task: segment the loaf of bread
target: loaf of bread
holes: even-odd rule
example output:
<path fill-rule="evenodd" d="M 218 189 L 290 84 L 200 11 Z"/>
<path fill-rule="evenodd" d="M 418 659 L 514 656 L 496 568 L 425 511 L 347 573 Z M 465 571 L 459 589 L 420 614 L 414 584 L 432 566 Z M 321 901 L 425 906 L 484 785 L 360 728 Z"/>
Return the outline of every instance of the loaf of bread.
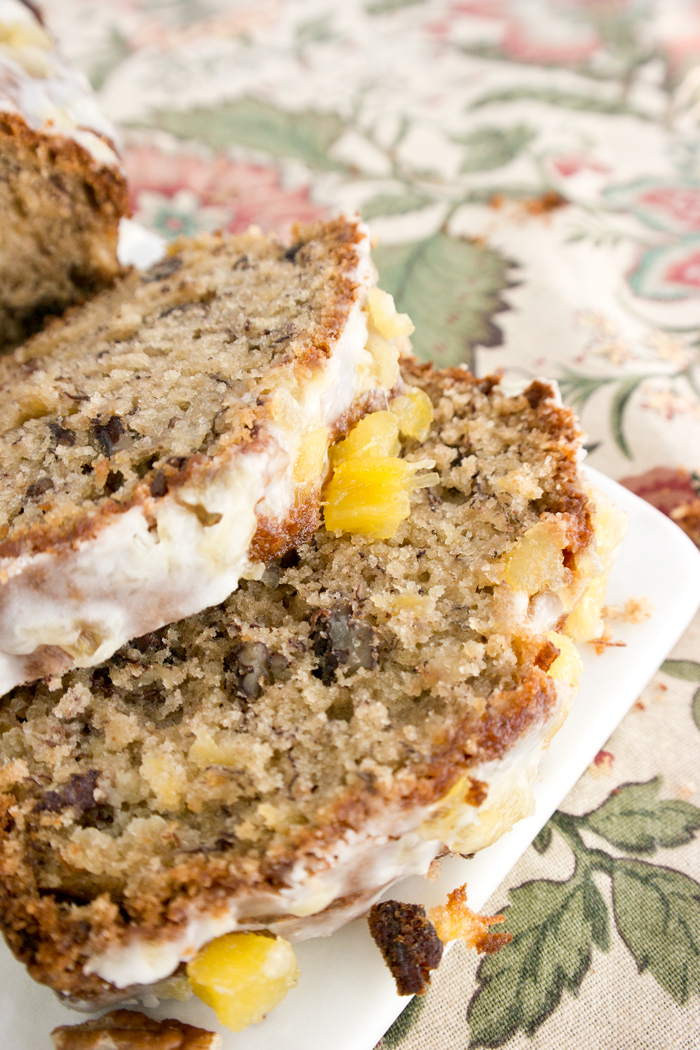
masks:
<path fill-rule="evenodd" d="M 326 525 L 219 605 L 125 644 L 108 662 L 9 692 L 0 712 L 0 923 L 12 949 L 34 976 L 72 1003 L 114 1002 L 168 977 L 204 943 L 231 930 L 266 930 L 292 940 L 327 933 L 368 909 L 382 891 L 403 876 L 425 872 L 439 851 L 470 853 L 489 844 L 532 808 L 531 784 L 540 758 L 576 691 L 581 662 L 571 636 L 597 633 L 604 577 L 623 532 L 619 514 L 589 490 L 578 468 L 580 436 L 570 410 L 561 406 L 549 384 L 534 381 L 520 396 L 506 396 L 495 379 L 477 380 L 464 370 L 441 371 L 404 359 L 404 392 L 388 401 L 389 409 L 360 423 L 371 436 L 373 419 L 393 414 L 402 435 L 398 463 L 435 472 L 411 497 L 411 513 L 388 536 L 381 524 L 394 503 L 389 471 L 371 439 L 352 444 L 353 472 L 339 470 L 349 442 L 333 451 L 334 477 L 325 489 Z M 365 507 L 364 534 L 338 530 L 348 477 L 365 477 L 352 499 Z M 201 297 L 191 309 L 203 334 L 208 323 Z M 138 412 L 127 427 L 141 430 Z M 73 415 L 60 426 L 76 428 Z"/>

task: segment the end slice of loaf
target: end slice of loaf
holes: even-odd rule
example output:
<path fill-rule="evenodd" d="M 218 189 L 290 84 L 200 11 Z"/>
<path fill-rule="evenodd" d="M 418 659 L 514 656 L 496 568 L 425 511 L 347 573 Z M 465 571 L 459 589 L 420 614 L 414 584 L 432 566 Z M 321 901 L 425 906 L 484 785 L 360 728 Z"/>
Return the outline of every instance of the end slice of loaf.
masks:
<path fill-rule="evenodd" d="M 0 693 L 23 681 L 101 662 L 129 639 L 223 601 L 243 575 L 262 572 L 263 563 L 315 531 L 329 442 L 378 397 L 382 402 L 398 375 L 398 349 L 375 333 L 368 342 L 367 297 L 375 278 L 366 232 L 356 221 L 339 219 L 298 229 L 291 247 L 255 230 L 237 237 L 207 236 L 181 244 L 147 273 L 134 272 L 0 361 Z"/>
<path fill-rule="evenodd" d="M 576 691 L 581 663 L 568 629 L 572 614 L 598 588 L 622 535 L 618 514 L 589 491 L 577 467 L 580 436 L 570 410 L 557 403 L 552 387 L 536 381 L 520 396 L 506 397 L 497 382 L 403 361 L 404 380 L 429 395 L 435 416 L 426 442 L 404 441 L 403 458 L 434 461 L 439 481 L 414 495 L 412 514 L 387 541 L 318 530 L 300 549 L 271 564 L 258 581 L 247 581 L 223 604 L 129 643 L 101 667 L 70 671 L 62 680 L 14 689 L 0 708 L 0 921 L 9 944 L 31 973 L 69 999 L 104 1004 L 165 978 L 207 940 L 231 930 L 269 930 L 292 939 L 324 934 L 368 909 L 380 893 L 402 876 L 424 872 L 443 848 L 466 854 L 486 846 L 530 810 L 536 765 Z M 586 634 L 580 617 L 575 634 Z"/>
<path fill-rule="evenodd" d="M 5 0 L 0 17 L 0 286 L 0 351 L 17 344 L 40 327 L 47 314 L 60 314 L 69 305 L 81 301 L 112 282 L 120 269 L 117 257 L 119 219 L 129 213 L 126 183 L 116 145 L 114 130 L 101 113 L 86 78 L 69 67 L 57 51 L 34 6 L 17 0 Z"/>

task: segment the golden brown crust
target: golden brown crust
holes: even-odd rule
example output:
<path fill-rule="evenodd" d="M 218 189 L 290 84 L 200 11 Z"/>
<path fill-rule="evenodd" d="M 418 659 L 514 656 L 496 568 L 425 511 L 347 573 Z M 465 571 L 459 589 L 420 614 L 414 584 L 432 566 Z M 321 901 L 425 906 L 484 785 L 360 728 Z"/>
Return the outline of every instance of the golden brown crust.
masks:
<path fill-rule="evenodd" d="M 450 893 L 446 904 L 431 908 L 427 914 L 422 906 L 392 900 L 373 905 L 368 915 L 370 933 L 378 946 L 396 983 L 398 995 L 425 994 L 429 987 L 431 971 L 438 966 L 442 956 L 443 945 L 455 940 L 460 940 L 480 954 L 494 954 L 513 940 L 509 932 L 492 933 L 489 926 L 503 922 L 504 915 L 482 916 L 467 907 L 466 886 L 462 885 Z"/>
<path fill-rule="evenodd" d="M 38 168 L 51 166 L 89 180 L 99 212 L 115 220 L 130 215 L 130 210 L 126 180 L 117 167 L 98 164 L 87 149 L 70 137 L 58 134 L 47 134 L 31 128 L 20 114 L 9 111 L 0 111 L 0 135 L 6 136 L 23 149 L 36 156 Z M 115 274 L 119 268 L 115 258 Z"/>

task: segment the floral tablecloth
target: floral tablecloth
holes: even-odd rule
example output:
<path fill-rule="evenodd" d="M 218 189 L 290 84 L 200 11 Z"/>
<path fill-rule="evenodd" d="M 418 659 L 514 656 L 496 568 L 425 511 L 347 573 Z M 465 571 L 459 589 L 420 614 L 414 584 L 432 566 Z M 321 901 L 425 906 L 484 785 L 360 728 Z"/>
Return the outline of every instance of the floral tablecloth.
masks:
<path fill-rule="evenodd" d="M 230 0 L 44 0 L 47 19 L 72 61 L 89 75 L 108 114 L 122 127 L 135 218 L 167 237 L 222 227 L 238 232 L 252 223 L 284 233 L 292 221 L 359 208 L 380 241 L 376 254 L 382 284 L 416 322 L 415 351 L 443 365 L 466 362 L 478 373 L 502 369 L 517 376 L 551 375 L 582 416 L 591 464 L 627 484 L 700 536 L 695 470 L 700 464 L 700 7 L 694 0 Z M 386 1050 L 441 1050 L 466 1046 L 579 1050 L 691 1050 L 700 1045 L 700 623 L 696 621 L 586 774 L 488 905 L 504 909 L 514 941 L 507 951 L 481 962 L 458 948 L 446 958 L 427 996 L 413 1001 L 382 1041 Z"/>

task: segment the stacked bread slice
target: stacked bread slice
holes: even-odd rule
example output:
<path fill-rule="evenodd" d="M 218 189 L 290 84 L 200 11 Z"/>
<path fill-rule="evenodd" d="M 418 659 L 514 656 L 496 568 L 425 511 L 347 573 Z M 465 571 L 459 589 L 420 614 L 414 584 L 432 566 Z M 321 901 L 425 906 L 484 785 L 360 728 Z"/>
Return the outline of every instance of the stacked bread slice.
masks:
<path fill-rule="evenodd" d="M 368 331 L 366 304 L 375 279 L 366 233 L 356 222 L 338 220 L 301 229 L 291 248 L 255 231 L 233 238 L 209 236 L 181 244 L 145 274 L 134 271 L 85 306 L 72 312 L 0 361 L 0 693 L 23 681 L 59 674 L 70 667 L 98 665 L 130 639 L 224 600 L 242 575 L 260 575 L 266 563 L 315 531 L 329 443 L 392 388 L 398 377 L 398 346 Z"/>
<path fill-rule="evenodd" d="M 0 713 L 0 920 L 10 946 L 34 976 L 71 1002 L 101 1006 L 171 977 L 203 944 L 231 931 L 249 930 L 300 938 L 326 933 L 366 910 L 388 886 L 407 874 L 423 873 L 444 848 L 468 854 L 492 842 L 530 809 L 536 765 L 575 693 L 581 663 L 573 642 L 598 632 L 604 579 L 624 531 L 618 513 L 589 490 L 579 471 L 580 433 L 550 384 L 537 381 L 515 397 L 459 368 L 442 372 L 397 355 L 406 326 L 375 291 L 362 227 L 341 219 L 300 231 L 289 249 L 257 234 L 184 244 L 147 275 L 135 275 L 23 347 L 4 366 L 0 412 L 3 465 L 0 612 L 6 695 Z M 394 514 L 397 502 L 409 499 L 410 515 Z M 325 502 L 326 527 L 318 527 L 318 501 Z"/>
<path fill-rule="evenodd" d="M 128 194 L 113 128 L 99 110 L 86 78 L 64 63 L 35 5 L 21 0 L 2 0 L 0 7 L 0 295 L 0 352 L 16 344 L 40 326 L 46 314 L 60 314 L 68 304 L 79 302 L 110 283 L 118 273 L 117 244 L 120 218 L 128 213 Z"/>

